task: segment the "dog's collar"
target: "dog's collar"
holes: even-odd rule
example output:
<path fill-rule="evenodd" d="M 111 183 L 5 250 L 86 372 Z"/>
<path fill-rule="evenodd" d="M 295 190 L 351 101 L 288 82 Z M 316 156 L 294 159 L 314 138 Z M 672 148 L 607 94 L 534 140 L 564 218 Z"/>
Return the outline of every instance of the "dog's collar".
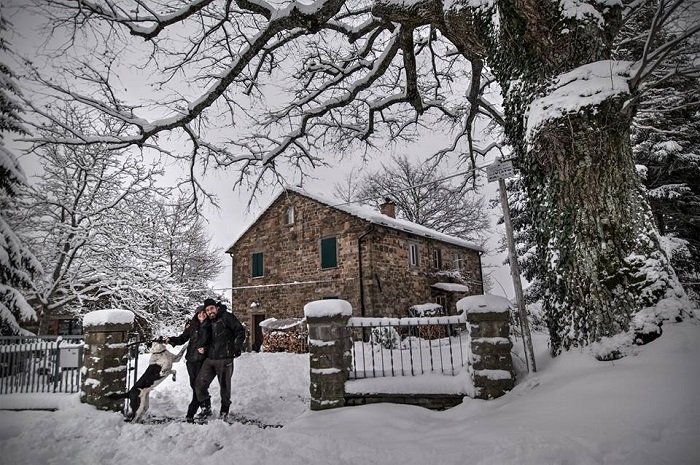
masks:
<path fill-rule="evenodd" d="M 153 354 L 158 354 L 166 352 L 167 349 L 163 349 L 162 351 L 156 352 L 150 352 Z"/>

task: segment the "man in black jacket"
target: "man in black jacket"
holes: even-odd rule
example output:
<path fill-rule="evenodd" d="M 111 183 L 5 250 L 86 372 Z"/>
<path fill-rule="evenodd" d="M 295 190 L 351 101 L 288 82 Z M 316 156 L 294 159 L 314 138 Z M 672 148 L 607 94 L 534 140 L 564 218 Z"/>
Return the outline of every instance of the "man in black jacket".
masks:
<path fill-rule="evenodd" d="M 211 343 L 205 360 L 199 372 L 195 385 L 198 400 L 202 406 L 202 416 L 207 416 L 211 414 L 211 399 L 208 392 L 208 388 L 216 375 L 220 386 L 221 406 L 220 415 L 223 419 L 227 418 L 231 401 L 231 380 L 234 368 L 233 359 L 240 356 L 246 337 L 246 329 L 233 314 L 227 311 L 226 306 L 216 302 L 212 299 L 206 299 L 204 303 L 206 313 L 211 322 Z"/>
<path fill-rule="evenodd" d="M 206 313 L 204 306 L 199 306 L 194 317 L 187 321 L 183 333 L 178 336 L 170 337 L 166 338 L 166 342 L 174 346 L 180 345 L 189 341 L 185 357 L 189 378 L 190 385 L 192 390 L 192 398 L 187 410 L 186 419 L 187 422 L 194 422 L 194 416 L 200 406 L 195 389 L 195 383 L 200 370 L 207 356 L 207 353 L 211 339 L 211 323 Z"/>

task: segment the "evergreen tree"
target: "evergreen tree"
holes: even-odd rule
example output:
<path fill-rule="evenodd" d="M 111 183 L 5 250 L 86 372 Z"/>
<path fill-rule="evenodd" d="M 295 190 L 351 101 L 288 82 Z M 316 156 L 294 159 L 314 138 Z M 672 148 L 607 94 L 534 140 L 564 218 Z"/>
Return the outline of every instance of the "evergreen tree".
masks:
<path fill-rule="evenodd" d="M 633 128 L 633 137 L 635 160 L 645 168 L 642 175 L 656 223 L 667 244 L 667 252 L 680 279 L 691 297 L 698 299 L 700 288 L 696 287 L 700 277 L 700 80 L 691 78 L 677 78 L 668 81 L 663 87 L 650 90 L 648 99 L 637 114 Z"/>
<path fill-rule="evenodd" d="M 689 39 L 686 53 L 674 57 L 667 66 L 654 69 L 651 79 L 641 85 L 639 103 L 632 127 L 632 142 L 635 162 L 641 167 L 640 174 L 647 193 L 655 222 L 663 238 L 663 242 L 672 264 L 690 296 L 697 299 L 700 288 L 696 287 L 700 273 L 700 79 L 697 72 L 676 72 L 684 69 L 684 64 L 700 57 L 700 39 L 696 36 Z M 671 28 L 659 28 L 654 23 L 654 15 L 659 2 L 652 1 L 643 4 L 621 32 L 616 54 L 620 59 L 641 56 L 650 45 L 649 38 L 655 43 L 664 42 L 670 43 L 677 38 L 678 30 Z M 652 28 L 660 29 L 654 34 L 647 33 Z"/>
<path fill-rule="evenodd" d="M 25 291 L 32 286 L 32 275 L 41 269 L 39 264 L 20 237 L 12 227 L 14 214 L 17 208 L 17 199 L 26 184 L 26 178 L 17 158 L 10 149 L 5 146 L 5 137 L 7 133 L 26 134 L 20 119 L 21 106 L 16 97 L 20 96 L 20 92 L 15 82 L 16 77 L 7 64 L 0 61 L 0 335 L 23 333 L 20 325 L 22 321 L 36 318 L 35 312 L 25 299 Z M 5 53 L 9 52 L 9 46 L 5 39 L 5 34 L 9 26 L 0 9 L 0 52 Z"/>

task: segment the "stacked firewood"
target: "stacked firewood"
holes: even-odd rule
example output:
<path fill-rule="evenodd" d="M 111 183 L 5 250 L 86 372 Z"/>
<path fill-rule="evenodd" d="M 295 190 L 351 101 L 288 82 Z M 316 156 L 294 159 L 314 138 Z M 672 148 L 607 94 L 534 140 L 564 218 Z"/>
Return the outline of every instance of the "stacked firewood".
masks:
<path fill-rule="evenodd" d="M 299 334 L 294 327 L 287 331 L 272 331 L 263 335 L 262 352 L 277 352 L 300 353 L 307 353 L 307 334 L 304 332 Z"/>
<path fill-rule="evenodd" d="M 437 304 L 427 303 L 428 304 L 417 305 L 409 308 L 409 316 L 423 318 L 444 316 L 446 313 L 445 309 L 441 306 Z M 412 335 L 417 335 L 419 338 L 431 340 L 443 338 L 448 335 L 447 326 L 443 325 L 422 325 L 417 327 L 417 331 L 412 331 Z"/>
<path fill-rule="evenodd" d="M 418 326 L 418 337 L 431 340 L 443 338 L 447 336 L 447 331 L 445 325 L 428 325 L 424 326 Z"/>

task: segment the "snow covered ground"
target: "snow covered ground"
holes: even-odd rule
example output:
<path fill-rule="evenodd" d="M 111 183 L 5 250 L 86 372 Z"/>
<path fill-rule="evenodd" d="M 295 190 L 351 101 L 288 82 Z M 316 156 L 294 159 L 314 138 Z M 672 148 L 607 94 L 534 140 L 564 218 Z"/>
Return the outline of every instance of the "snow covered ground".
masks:
<path fill-rule="evenodd" d="M 0 408 L 42 407 L 58 406 L 58 411 L 0 411 L 0 457 L 4 464 L 116 464 L 219 465 L 386 464 L 629 464 L 700 464 L 700 362 L 700 325 L 696 319 L 678 324 L 666 324 L 662 338 L 635 350 L 635 354 L 614 362 L 598 362 L 588 352 L 572 351 L 552 360 L 547 354 L 546 337 L 536 334 L 538 373 L 527 375 L 520 372 L 517 387 L 503 398 L 490 401 L 467 399 L 460 405 L 443 413 L 410 406 L 381 404 L 319 412 L 309 412 L 308 356 L 288 354 L 245 354 L 236 361 L 233 384 L 234 400 L 231 411 L 252 422 L 228 424 L 216 419 L 203 426 L 174 422 L 162 424 L 125 424 L 119 414 L 97 411 L 78 402 L 77 395 L 0 395 Z M 151 394 L 151 415 L 183 417 L 190 395 L 184 363 L 178 365 L 178 382 L 165 381 Z M 218 408 L 218 390 L 213 388 L 214 406 Z M 259 425 L 284 425 L 264 429 Z"/>

